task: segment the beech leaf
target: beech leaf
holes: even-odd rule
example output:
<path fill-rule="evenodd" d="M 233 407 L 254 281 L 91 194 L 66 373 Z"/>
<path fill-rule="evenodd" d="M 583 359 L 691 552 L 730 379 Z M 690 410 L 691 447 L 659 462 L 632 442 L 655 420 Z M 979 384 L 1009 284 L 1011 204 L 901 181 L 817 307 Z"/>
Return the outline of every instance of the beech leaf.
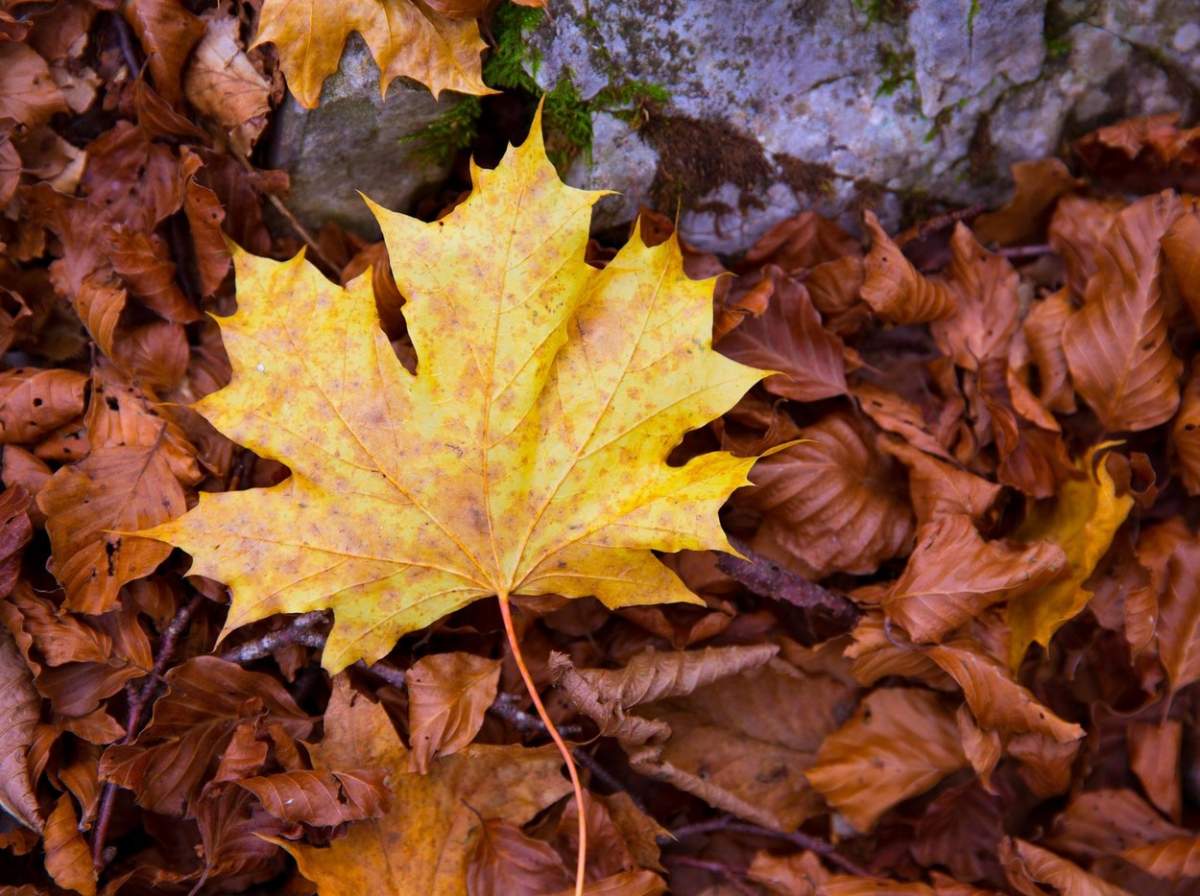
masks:
<path fill-rule="evenodd" d="M 406 680 L 409 699 L 409 728 L 414 770 L 424 774 L 435 757 L 453 754 L 472 742 L 482 725 L 486 710 L 494 702 L 500 674 L 500 662 L 460 652 L 445 654 L 436 654 L 422 658 L 409 669 Z"/>

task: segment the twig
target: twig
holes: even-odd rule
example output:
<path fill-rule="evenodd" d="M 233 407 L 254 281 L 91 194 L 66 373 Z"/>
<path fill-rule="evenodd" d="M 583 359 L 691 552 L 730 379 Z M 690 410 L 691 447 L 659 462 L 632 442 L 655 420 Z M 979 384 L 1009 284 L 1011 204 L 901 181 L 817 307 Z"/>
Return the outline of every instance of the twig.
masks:
<path fill-rule="evenodd" d="M 547 730 L 543 722 L 535 716 L 520 709 L 516 706 L 517 696 L 506 692 L 502 692 L 497 695 L 495 702 L 487 710 L 522 731 L 533 733 L 547 734 Z M 564 737 L 575 737 L 582 734 L 583 728 L 579 725 L 561 725 L 557 727 Z"/>
<path fill-rule="evenodd" d="M 111 15 L 117 35 L 118 44 L 124 61 L 129 71 L 129 79 L 136 79 L 141 69 L 136 49 L 130 27 L 119 11 L 114 11 Z"/>
<path fill-rule="evenodd" d="M 720 862 L 679 855 L 674 855 L 667 858 L 670 863 L 702 870 L 722 878 L 734 889 L 747 896 L 756 896 L 756 891 L 750 888 L 743 879 L 744 875 L 739 873 L 732 867 Z"/>
<path fill-rule="evenodd" d="M 759 836 L 789 842 L 799 847 L 816 853 L 848 873 L 864 877 L 873 877 L 873 874 L 840 854 L 833 845 L 819 838 L 800 832 L 783 832 L 753 824 L 739 821 L 730 816 L 724 816 L 720 818 L 688 825 L 672 830 L 670 835 L 676 840 L 681 840 L 687 837 L 701 834 L 722 831 Z M 660 842 L 670 842 L 665 837 Z"/>
<path fill-rule="evenodd" d="M 597 779 L 614 791 L 626 793 L 637 808 L 646 813 L 646 808 L 642 800 L 635 795 L 619 780 L 593 757 L 582 748 L 576 748 L 572 752 L 575 759 L 583 766 Z"/>
<path fill-rule="evenodd" d="M 320 648 L 324 646 L 327 637 L 324 633 L 313 631 L 314 627 L 326 622 L 327 617 L 324 611 L 313 611 L 292 619 L 285 627 L 265 634 L 232 648 L 227 649 L 218 654 L 221 659 L 236 663 L 246 663 L 268 656 L 278 649 L 291 644 L 302 644 L 309 647 Z"/>
<path fill-rule="evenodd" d="M 1014 259 L 1037 257 L 1048 254 L 1052 254 L 1057 251 L 1051 244 L 1032 244 L 1023 246 L 1000 247 L 994 250 L 994 254 L 1007 258 Z"/>
<path fill-rule="evenodd" d="M 406 680 L 406 672 L 385 661 L 381 660 L 369 666 L 361 660 L 356 663 L 356 667 L 368 672 L 391 686 L 398 688 L 404 688 Z"/>
<path fill-rule="evenodd" d="M 756 594 L 783 602 L 804 610 L 821 610 L 828 616 L 831 622 L 848 630 L 857 622 L 860 612 L 855 604 L 844 595 L 827 589 L 775 564 L 766 558 L 756 555 L 740 543 L 733 545 L 749 559 L 745 560 L 729 554 L 718 554 L 717 563 L 719 569 Z"/>
<path fill-rule="evenodd" d="M 331 272 L 336 274 L 340 272 L 340 268 L 325 257 L 315 239 L 286 206 L 278 196 L 269 192 L 263 193 L 275 209 L 282 215 L 308 248 L 312 259 L 319 261 Z M 230 146 L 230 153 L 249 173 L 254 174 L 255 170 L 247 158 Z"/>
<path fill-rule="evenodd" d="M 976 217 L 987 210 L 987 206 L 982 204 L 977 204 L 941 214 L 925 220 L 903 233 L 898 235 L 895 241 L 901 247 L 910 242 L 921 239 L 948 226 L 963 220 Z"/>
<path fill-rule="evenodd" d="M 134 691 L 131 686 L 125 734 L 121 742 L 128 745 L 137 737 L 147 708 L 153 699 L 167 666 L 172 660 L 179 640 L 189 625 L 195 613 L 205 599 L 202 594 L 196 594 L 190 601 L 178 609 L 175 615 L 163 631 L 159 641 L 158 653 L 152 669 L 140 689 Z M 94 866 L 99 868 L 104 866 L 104 848 L 115 802 L 116 785 L 106 781 L 101 796 L 92 848 Z"/>

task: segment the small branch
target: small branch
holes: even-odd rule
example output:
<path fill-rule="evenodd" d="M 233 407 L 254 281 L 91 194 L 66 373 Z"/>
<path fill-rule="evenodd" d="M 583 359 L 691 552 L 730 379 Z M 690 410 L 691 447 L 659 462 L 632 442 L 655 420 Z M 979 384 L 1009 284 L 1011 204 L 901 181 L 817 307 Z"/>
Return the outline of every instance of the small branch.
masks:
<path fill-rule="evenodd" d="M 931 234 L 960 221 L 976 217 L 987 210 L 987 206 L 982 204 L 977 204 L 941 214 L 925 220 L 896 237 L 895 242 L 902 247 L 908 243 L 925 238 Z"/>
<path fill-rule="evenodd" d="M 488 711 L 503 719 L 517 729 L 529 733 L 548 734 L 546 727 L 539 718 L 518 708 L 516 702 L 519 698 L 515 695 L 506 692 L 502 692 L 497 695 L 495 702 L 489 707 Z M 565 737 L 575 737 L 582 734 L 583 728 L 579 725 L 559 725 L 558 730 Z"/>
<path fill-rule="evenodd" d="M 695 858 L 688 856 L 673 855 L 665 859 L 673 864 L 699 869 L 724 879 L 733 889 L 747 896 L 757 896 L 756 891 L 747 885 L 743 879 L 744 875 L 732 867 L 723 863 L 715 861 Z"/>
<path fill-rule="evenodd" d="M 138 54 L 130 27 L 119 11 L 114 11 L 111 16 L 117 36 L 118 45 L 129 74 L 131 80 L 136 79 L 141 69 L 141 64 L 138 59 Z"/>
<path fill-rule="evenodd" d="M 279 214 L 284 217 L 295 232 L 306 245 L 313 260 L 319 261 L 331 272 L 335 274 L 340 273 L 340 268 L 325 257 L 316 241 L 279 197 L 269 192 L 263 193 Z M 241 153 L 230 147 L 230 153 L 249 173 L 254 174 L 255 170 L 249 161 Z"/>
<path fill-rule="evenodd" d="M 684 826 L 671 831 L 671 836 L 676 840 L 681 840 L 691 836 L 722 831 L 764 837 L 789 842 L 798 847 L 816 853 L 848 873 L 863 877 L 873 877 L 873 874 L 840 854 L 833 845 L 819 838 L 800 832 L 784 832 L 740 821 L 730 816 L 724 816 L 720 818 Z M 671 842 L 663 837 L 660 842 Z"/>
<path fill-rule="evenodd" d="M 756 555 L 741 544 L 733 545 L 749 559 L 745 560 L 729 554 L 717 554 L 718 568 L 756 594 L 786 603 L 803 610 L 820 610 L 836 625 L 848 631 L 857 622 L 860 612 L 855 604 L 844 595 L 827 589 L 775 564 L 766 558 Z"/>
<path fill-rule="evenodd" d="M 1049 254 L 1053 254 L 1057 251 L 1051 244 L 1032 244 L 1023 246 L 1000 247 L 994 250 L 994 254 L 1011 259 L 1019 259 L 1037 257 Z"/>
<path fill-rule="evenodd" d="M 406 672 L 382 660 L 368 666 L 363 660 L 356 662 L 356 667 L 376 677 L 386 683 L 397 688 L 404 688 L 406 680 Z"/>
<path fill-rule="evenodd" d="M 309 647 L 322 648 L 325 644 L 328 635 L 314 630 L 315 627 L 327 622 L 326 611 L 313 611 L 294 618 L 283 628 L 265 634 L 232 648 L 227 649 L 218 654 L 221 659 L 236 663 L 247 663 L 271 655 L 275 650 L 291 644 L 302 644 Z"/>
<path fill-rule="evenodd" d="M 121 743 L 128 744 L 135 740 L 140 730 L 147 709 L 152 702 L 167 667 L 174 655 L 178 642 L 190 624 L 192 618 L 205 599 L 202 594 L 196 594 L 190 601 L 178 609 L 175 615 L 162 632 L 154 665 L 140 689 L 135 690 L 131 687 L 126 691 L 130 694 L 126 726 L 126 731 Z M 99 868 L 104 866 L 104 849 L 115 803 L 116 785 L 106 781 L 101 796 L 92 848 L 94 866 Z"/>

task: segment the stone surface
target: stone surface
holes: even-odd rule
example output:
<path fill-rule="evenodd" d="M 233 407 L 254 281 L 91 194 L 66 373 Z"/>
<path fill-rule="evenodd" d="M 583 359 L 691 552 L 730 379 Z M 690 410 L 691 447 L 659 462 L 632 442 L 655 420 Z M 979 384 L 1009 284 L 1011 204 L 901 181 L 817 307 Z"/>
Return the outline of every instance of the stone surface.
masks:
<path fill-rule="evenodd" d="M 431 162 L 404 138 L 424 128 L 432 119 L 460 100 L 448 92 L 436 103 L 427 88 L 393 81 L 385 99 L 379 95 L 379 72 L 364 42 L 356 35 L 350 36 L 337 73 L 325 82 L 318 109 L 305 111 L 290 95 L 278 113 L 268 160 L 270 167 L 287 169 L 292 182 L 286 205 L 301 221 L 315 230 L 330 220 L 370 238 L 379 235 L 378 226 L 357 190 L 389 209 L 407 211 L 417 195 L 445 179 L 449 167 Z"/>
<path fill-rule="evenodd" d="M 569 77 L 585 99 L 630 80 L 666 87 L 672 99 L 637 130 L 617 116 L 597 117 L 592 158 L 577 160 L 568 177 L 578 185 L 624 191 L 623 201 L 606 200 L 597 223 L 610 226 L 628 218 L 642 201 L 671 213 L 680 204 L 683 235 L 700 247 L 732 252 L 749 245 L 770 226 L 804 208 L 815 208 L 853 225 L 866 204 L 893 226 L 904 211 L 934 203 L 994 202 L 1006 196 L 1010 163 L 1052 153 L 1069 137 L 1129 115 L 1176 110 L 1188 121 L 1200 108 L 1200 2 L 1196 0 L 924 0 L 754 0 L 554 0 L 554 14 L 528 37 L 542 57 L 534 76 L 546 90 Z"/>

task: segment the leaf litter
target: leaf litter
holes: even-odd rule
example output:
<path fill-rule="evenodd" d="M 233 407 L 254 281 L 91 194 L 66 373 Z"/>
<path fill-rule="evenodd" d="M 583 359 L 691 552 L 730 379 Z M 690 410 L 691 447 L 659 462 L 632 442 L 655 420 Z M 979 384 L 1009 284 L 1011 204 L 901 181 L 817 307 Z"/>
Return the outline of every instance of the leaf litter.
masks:
<path fill-rule="evenodd" d="M 446 192 L 422 221 L 377 208 L 386 241 L 374 245 L 329 226 L 316 235 L 268 222 L 286 198 L 286 177 L 255 167 L 254 147 L 287 85 L 312 106 L 349 30 L 362 33 L 388 79 L 480 93 L 481 3 L 364 1 L 309 40 L 301 4 L 186 8 L 173 0 L 135 0 L 110 13 L 73 1 L 0 10 L 0 616 L 0 893 L 559 894 L 1185 894 L 1200 888 L 1200 809 L 1194 780 L 1200 627 L 1198 324 L 1200 273 L 1197 134 L 1165 115 L 1113 124 L 1080 139 L 1063 158 L 1021 162 L 1006 206 L 922 224 L 923 256 L 867 212 L 861 239 L 807 211 L 778 225 L 738 259 L 698 253 L 672 236 L 671 219 L 647 209 L 622 248 L 588 241 L 589 194 L 563 187 L 542 151 L 540 124 L 493 169 L 476 167 L 468 199 Z M 409 45 L 437 34 L 418 64 L 379 24 L 392 13 Z"/>

